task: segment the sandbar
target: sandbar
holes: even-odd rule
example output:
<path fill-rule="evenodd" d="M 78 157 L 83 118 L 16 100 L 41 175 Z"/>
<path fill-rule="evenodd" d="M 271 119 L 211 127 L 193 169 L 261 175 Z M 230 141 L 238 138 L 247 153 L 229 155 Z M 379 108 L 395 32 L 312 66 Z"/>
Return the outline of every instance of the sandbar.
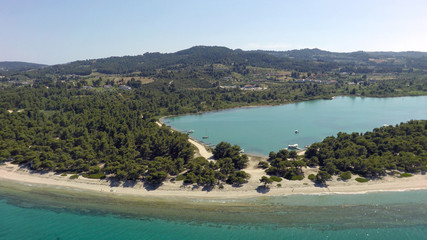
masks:
<path fill-rule="evenodd" d="M 252 176 L 247 183 L 237 187 L 225 184 L 223 189 L 219 189 L 217 185 L 211 189 L 207 189 L 202 186 L 192 185 L 184 185 L 182 181 L 172 181 L 168 178 L 162 185 L 155 189 L 147 188 L 142 181 L 122 182 L 117 181 L 113 182 L 109 180 L 89 179 L 81 176 L 77 179 L 70 179 L 70 174 L 67 176 L 62 176 L 53 172 L 40 173 L 29 170 L 10 163 L 6 163 L 0 166 L 0 181 L 11 181 L 29 185 L 34 184 L 78 189 L 117 195 L 131 195 L 139 197 L 182 198 L 213 199 L 233 199 L 250 198 L 264 196 L 282 196 L 298 194 L 302 194 L 306 195 L 313 194 L 361 194 L 371 192 L 394 191 L 422 190 L 427 188 L 427 175 L 416 174 L 411 177 L 403 178 L 392 176 L 386 176 L 382 178 L 363 183 L 355 181 L 356 176 L 352 176 L 352 179 L 345 181 L 338 180 L 336 175 L 331 181 L 327 181 L 327 186 L 318 186 L 306 177 L 300 181 L 290 181 L 285 179 L 280 182 L 275 182 L 266 189 L 258 180 L 265 175 L 265 171 L 256 167 L 261 157 L 249 156 L 249 166 L 244 170 Z M 317 168 L 304 168 L 304 172 L 305 176 L 317 172 Z"/>

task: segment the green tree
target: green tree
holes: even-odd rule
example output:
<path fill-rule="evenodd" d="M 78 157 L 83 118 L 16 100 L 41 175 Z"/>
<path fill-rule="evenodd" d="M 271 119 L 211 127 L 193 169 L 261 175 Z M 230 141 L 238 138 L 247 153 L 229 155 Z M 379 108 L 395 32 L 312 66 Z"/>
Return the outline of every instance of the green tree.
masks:
<path fill-rule="evenodd" d="M 264 183 L 264 187 L 267 187 L 267 184 L 271 184 L 273 181 L 272 179 L 266 176 L 262 176 L 260 180 L 261 183 Z"/>
<path fill-rule="evenodd" d="M 319 171 L 317 175 L 316 176 L 316 180 L 318 183 L 325 184 L 326 182 L 327 181 L 331 179 L 331 175 L 328 172 L 324 171 Z"/>

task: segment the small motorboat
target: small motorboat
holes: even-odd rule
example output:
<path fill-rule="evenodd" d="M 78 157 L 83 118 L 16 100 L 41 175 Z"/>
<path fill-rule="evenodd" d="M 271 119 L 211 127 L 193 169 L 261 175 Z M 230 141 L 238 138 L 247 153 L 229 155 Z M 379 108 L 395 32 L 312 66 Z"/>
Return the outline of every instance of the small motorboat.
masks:
<path fill-rule="evenodd" d="M 298 149 L 298 144 L 291 144 L 293 145 L 288 145 L 288 149 Z"/>

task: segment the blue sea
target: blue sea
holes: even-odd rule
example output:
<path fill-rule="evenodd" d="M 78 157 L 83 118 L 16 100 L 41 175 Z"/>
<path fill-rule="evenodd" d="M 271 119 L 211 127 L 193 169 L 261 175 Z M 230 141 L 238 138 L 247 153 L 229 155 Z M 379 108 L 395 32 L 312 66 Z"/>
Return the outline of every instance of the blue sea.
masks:
<path fill-rule="evenodd" d="M 40 185 L 26 185 L 9 182 L 0 182 L 0 239 L 63 239 L 209 239 L 400 239 L 427 239 L 427 190 L 340 195 L 300 195 L 269 197 L 261 197 L 237 200 L 207 200 L 184 198 L 167 199 L 155 198 L 141 198 L 126 196 L 115 196 L 69 189 L 48 187 Z"/>

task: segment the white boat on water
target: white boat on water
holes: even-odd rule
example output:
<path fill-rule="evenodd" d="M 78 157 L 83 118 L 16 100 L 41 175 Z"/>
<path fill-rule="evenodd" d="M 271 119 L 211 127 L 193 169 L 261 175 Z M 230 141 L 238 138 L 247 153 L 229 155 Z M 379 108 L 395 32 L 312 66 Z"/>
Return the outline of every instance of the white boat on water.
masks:
<path fill-rule="evenodd" d="M 194 130 L 191 129 L 186 132 L 188 133 L 194 133 Z"/>
<path fill-rule="evenodd" d="M 291 144 L 293 145 L 288 145 L 288 149 L 298 149 L 298 144 Z"/>
<path fill-rule="evenodd" d="M 295 130 L 295 134 L 298 134 L 299 132 L 299 130 Z"/>

